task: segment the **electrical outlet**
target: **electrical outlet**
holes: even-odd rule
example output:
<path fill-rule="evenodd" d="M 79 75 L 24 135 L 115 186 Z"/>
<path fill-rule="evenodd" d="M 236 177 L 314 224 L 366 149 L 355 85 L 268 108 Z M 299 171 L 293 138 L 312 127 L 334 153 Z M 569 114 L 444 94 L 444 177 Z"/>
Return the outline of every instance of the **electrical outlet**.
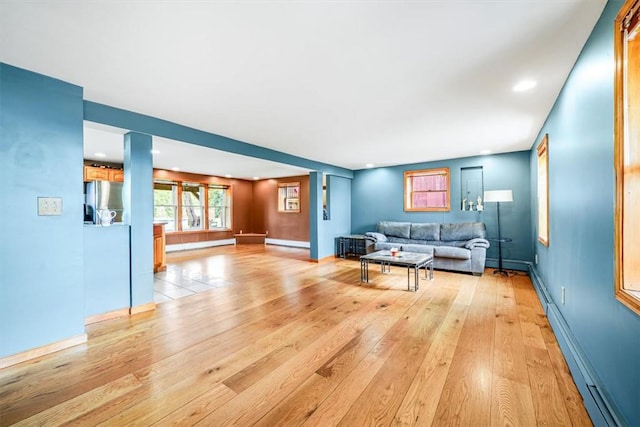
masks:
<path fill-rule="evenodd" d="M 561 301 L 562 305 L 564 305 L 566 300 L 566 289 L 563 285 L 561 288 Z"/>
<path fill-rule="evenodd" d="M 37 197 L 38 205 L 38 215 L 43 216 L 49 216 L 62 215 L 62 197 Z"/>

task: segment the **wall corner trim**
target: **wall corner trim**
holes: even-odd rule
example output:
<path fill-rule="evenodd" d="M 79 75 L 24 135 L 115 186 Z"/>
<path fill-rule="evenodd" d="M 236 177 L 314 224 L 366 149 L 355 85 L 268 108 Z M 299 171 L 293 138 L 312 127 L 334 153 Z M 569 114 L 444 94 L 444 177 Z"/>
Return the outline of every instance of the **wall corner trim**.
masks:
<path fill-rule="evenodd" d="M 135 306 L 130 308 L 130 314 L 132 315 L 156 310 L 156 306 L 155 302 L 150 302 L 152 303 L 148 303 Z"/>
<path fill-rule="evenodd" d="M 87 325 L 100 322 L 117 318 L 127 316 L 129 315 L 129 308 L 124 308 L 115 310 L 108 312 L 86 317 L 85 320 L 85 325 Z"/>
<path fill-rule="evenodd" d="M 313 263 L 319 263 L 317 264 L 323 263 L 332 262 L 336 260 L 336 255 L 330 255 L 323 258 L 317 259 L 310 258 L 309 261 Z"/>

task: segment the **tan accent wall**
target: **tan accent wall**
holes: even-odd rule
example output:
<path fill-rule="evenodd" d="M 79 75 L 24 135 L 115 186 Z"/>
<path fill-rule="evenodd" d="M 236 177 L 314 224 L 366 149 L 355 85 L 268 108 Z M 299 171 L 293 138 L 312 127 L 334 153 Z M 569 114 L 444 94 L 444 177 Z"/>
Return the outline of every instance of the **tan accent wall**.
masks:
<path fill-rule="evenodd" d="M 268 238 L 297 241 L 309 241 L 309 176 L 297 176 L 284 178 L 261 180 L 253 183 L 253 213 L 252 232 L 261 233 L 268 231 Z M 278 183 L 300 182 L 300 212 L 278 212 Z"/>

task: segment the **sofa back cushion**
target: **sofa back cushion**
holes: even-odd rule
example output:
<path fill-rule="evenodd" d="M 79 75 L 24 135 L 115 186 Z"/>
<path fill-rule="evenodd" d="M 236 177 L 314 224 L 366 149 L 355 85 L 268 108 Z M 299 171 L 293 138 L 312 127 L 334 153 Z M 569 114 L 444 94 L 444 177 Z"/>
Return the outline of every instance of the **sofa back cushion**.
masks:
<path fill-rule="evenodd" d="M 440 223 L 411 223 L 411 240 L 430 241 L 435 241 L 440 240 Z"/>
<path fill-rule="evenodd" d="M 411 223 L 406 222 L 380 221 L 377 226 L 377 232 L 384 234 L 388 237 L 397 237 L 406 239 L 410 238 Z"/>
<path fill-rule="evenodd" d="M 487 238 L 486 228 L 484 223 L 477 222 L 475 223 L 463 223 L 441 224 L 440 237 L 442 241 L 464 241 L 476 238 Z"/>

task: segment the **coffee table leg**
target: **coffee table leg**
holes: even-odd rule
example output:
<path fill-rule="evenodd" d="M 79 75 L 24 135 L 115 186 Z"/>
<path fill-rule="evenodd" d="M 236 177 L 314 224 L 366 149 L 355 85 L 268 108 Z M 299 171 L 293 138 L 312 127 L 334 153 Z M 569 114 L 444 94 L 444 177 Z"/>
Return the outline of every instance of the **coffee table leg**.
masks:
<path fill-rule="evenodd" d="M 361 263 L 361 282 L 365 282 L 367 283 L 369 282 L 368 275 L 368 264 L 369 266 L 368 260 L 362 258 Z"/>

